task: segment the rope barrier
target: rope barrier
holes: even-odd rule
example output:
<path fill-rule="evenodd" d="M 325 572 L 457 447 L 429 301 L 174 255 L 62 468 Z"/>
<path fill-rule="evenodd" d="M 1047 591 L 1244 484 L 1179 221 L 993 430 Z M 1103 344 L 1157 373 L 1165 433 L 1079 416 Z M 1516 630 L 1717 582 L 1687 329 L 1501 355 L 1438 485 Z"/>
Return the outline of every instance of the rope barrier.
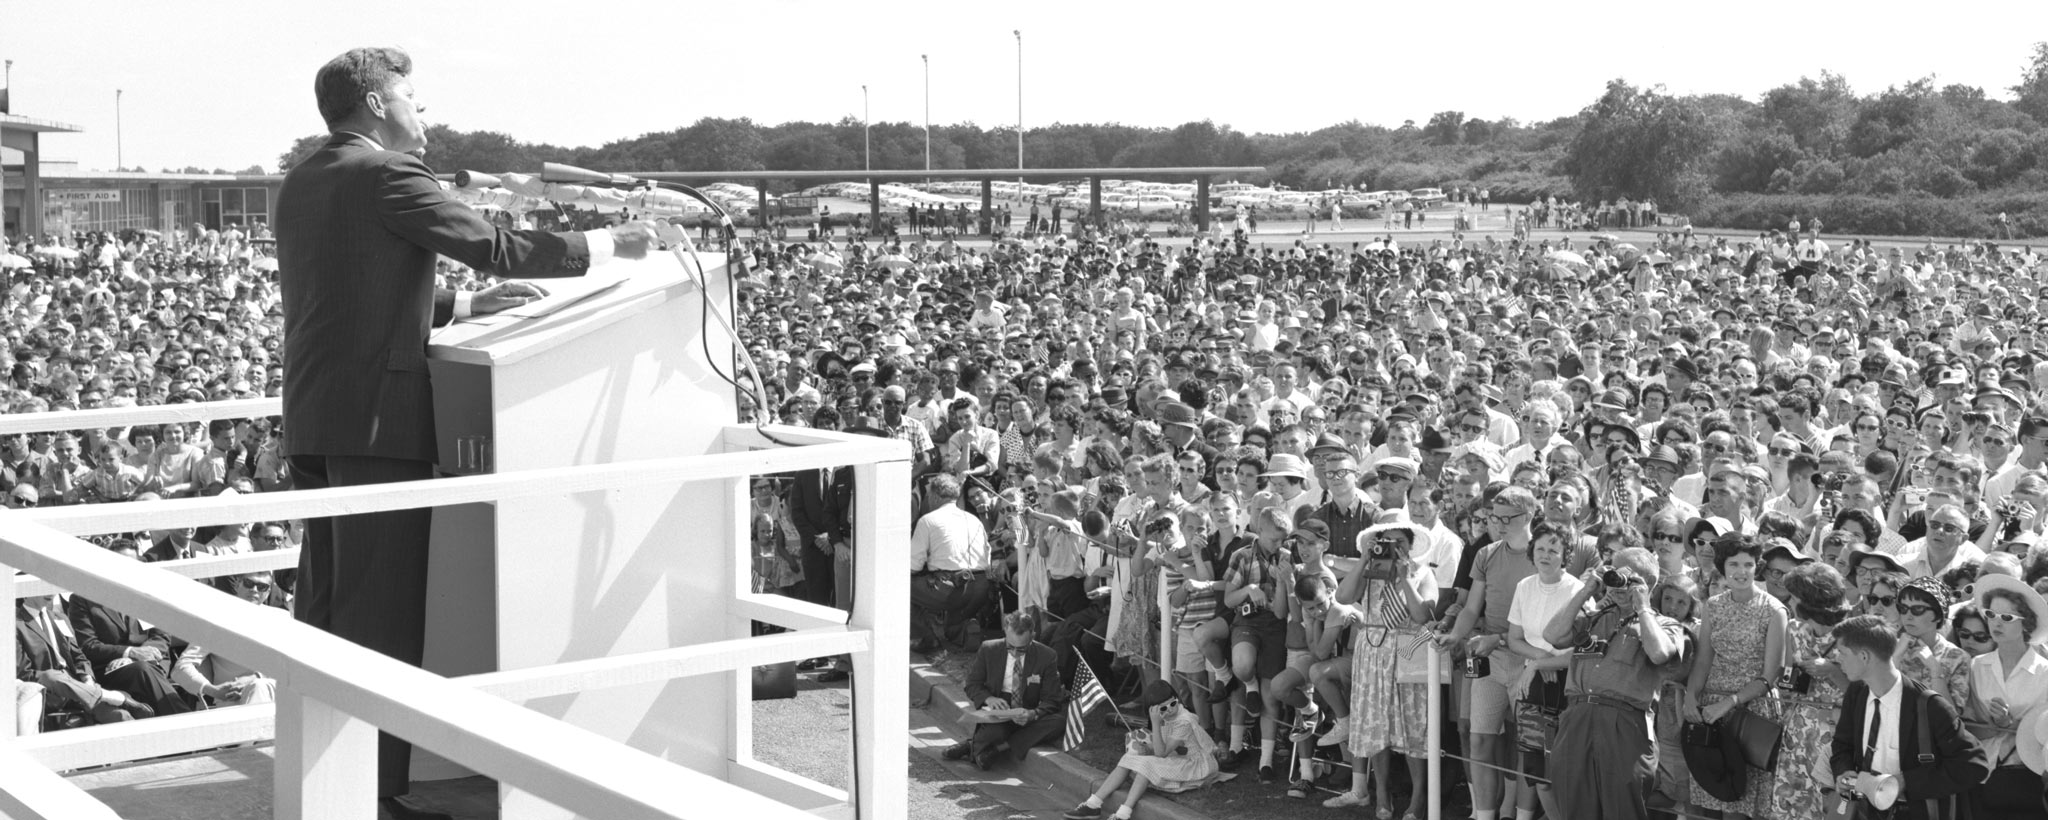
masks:
<path fill-rule="evenodd" d="M 1439 746 L 1435 737 L 1443 720 L 1432 717 L 1430 730 L 1431 738 L 1419 757 L 1430 764 L 1430 781 L 1439 780 L 1435 769 L 1440 760 L 1449 759 L 1463 764 L 1469 772 L 1474 769 L 1490 770 L 1532 787 L 1549 788 L 1552 780 L 1508 767 L 1431 747 Z M 1361 767 L 1371 767 L 1370 756 L 1351 755 L 1347 749 L 1344 753 L 1358 762 L 1315 758 L 1314 746 L 1307 741 L 1288 741 L 1283 749 L 1276 743 L 1274 769 L 1286 772 L 1285 782 L 1296 782 L 1304 758 L 1295 752 L 1306 745 L 1312 765 L 1357 773 Z M 1185 673 L 1167 668 L 1165 658 L 1157 660 L 1139 654 L 1119 655 L 1142 663 L 1191 686 L 1198 686 L 1206 692 L 1214 688 L 1212 682 L 1199 680 Z M 1838 710 L 1841 703 L 1779 694 L 1776 703 L 1782 708 Z M 1430 665 L 1432 682 L 1420 685 L 1429 687 L 1429 714 L 1440 715 L 1438 688 L 1449 683 L 1437 680 L 1436 650 L 1432 648 Z M 1718 816 L 1692 813 L 1685 810 L 1689 802 L 1657 810 L 1687 820 L 1718 820 Z M 1979 731 L 2012 731 L 2008 728 L 1966 719 L 1960 723 L 1966 728 Z M 1428 817 L 1441 817 L 1439 802 L 1443 790 L 1429 787 L 1430 803 Z M 1350 789 L 1336 790 L 1320 785 L 1312 778 L 1309 782 L 1312 793 L 1334 795 L 1348 793 Z M 1390 745 L 1386 751 L 1398 753 L 1413 760 L 1418 757 L 1415 750 L 1402 745 Z M 1015 595 L 1021 595 L 1015 584 L 1000 580 L 997 585 Z M 1039 613 L 1063 624 L 1070 620 L 1040 608 Z M 1107 642 L 1108 638 L 1094 631 L 1083 629 L 1082 634 Z M 1275 714 L 1274 721 L 1288 725 L 1285 737 L 1291 735 L 1294 721 L 1282 721 Z M 1162 631 L 1166 630 L 1167 608 L 1162 607 Z M 1418 790 L 1428 788 L 1425 783 L 1413 783 L 1412 788 Z M 1381 772 L 1383 784 L 1393 772 Z M 1829 784 L 1817 784 L 1831 795 Z M 1162 640 L 1162 654 L 1170 652 Z M 1161 595 L 1166 594 L 1162 576 Z M 1515 753 L 1523 751 L 1517 745 Z"/>

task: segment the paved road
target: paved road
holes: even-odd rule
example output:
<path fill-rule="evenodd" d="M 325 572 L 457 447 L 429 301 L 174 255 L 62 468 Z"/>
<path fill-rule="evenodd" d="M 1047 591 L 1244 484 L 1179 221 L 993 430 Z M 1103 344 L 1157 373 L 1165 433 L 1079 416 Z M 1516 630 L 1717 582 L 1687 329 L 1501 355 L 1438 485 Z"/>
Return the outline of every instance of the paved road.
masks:
<path fill-rule="evenodd" d="M 913 820 L 1024 820 L 1051 820 L 1072 806 L 1051 794 L 1043 784 L 1027 784 L 1001 772 L 981 773 L 964 763 L 944 762 L 939 753 L 953 741 L 926 713 L 913 709 L 908 732 L 882 742 L 904 743 L 909 753 L 909 817 Z M 798 697 L 792 700 L 758 701 L 755 705 L 755 755 L 759 759 L 834 787 L 845 788 L 850 780 L 850 697 L 844 684 L 822 685 L 800 678 Z"/>

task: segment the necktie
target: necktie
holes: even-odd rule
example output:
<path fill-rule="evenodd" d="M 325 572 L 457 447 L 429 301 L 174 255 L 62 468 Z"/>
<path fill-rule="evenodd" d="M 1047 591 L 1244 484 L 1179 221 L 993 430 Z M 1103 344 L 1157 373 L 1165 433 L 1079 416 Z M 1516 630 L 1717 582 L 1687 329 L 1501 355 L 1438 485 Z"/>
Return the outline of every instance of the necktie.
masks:
<path fill-rule="evenodd" d="M 1876 751 L 1882 723 L 1882 714 L 1880 706 L 1880 702 L 1877 698 L 1873 698 L 1870 703 L 1871 716 L 1870 725 L 1865 751 L 1863 768 L 1867 771 L 1873 770 Z"/>

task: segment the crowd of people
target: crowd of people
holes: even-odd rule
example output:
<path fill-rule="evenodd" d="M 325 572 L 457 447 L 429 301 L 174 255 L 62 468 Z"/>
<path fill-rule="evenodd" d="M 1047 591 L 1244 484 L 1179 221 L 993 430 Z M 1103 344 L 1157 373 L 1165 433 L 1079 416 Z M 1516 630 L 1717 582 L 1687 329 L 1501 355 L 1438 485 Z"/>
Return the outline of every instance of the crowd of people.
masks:
<path fill-rule="evenodd" d="M 258 223 L 171 233 L 136 231 L 11 239 L 7 242 L 0 370 L 7 376 L 0 407 L 13 414 L 217 401 L 279 395 L 283 379 L 278 291 L 269 229 Z M 273 700 L 275 680 L 103 605 L 67 594 L 21 600 L 16 608 L 18 733 L 27 733 Z M 280 448 L 283 419 L 270 416 L 202 422 L 92 428 L 0 436 L 0 496 L 9 509 L 290 490 L 291 478 Z M 299 546 L 303 522 L 266 521 L 98 535 L 93 542 L 141 561 L 163 561 Z M 283 617 L 293 604 L 293 569 L 226 575 L 202 581 Z M 474 276 L 450 266 L 450 283 L 474 287 Z"/>
<path fill-rule="evenodd" d="M 1234 770 L 1333 807 L 1373 807 L 1378 817 L 1421 815 L 1427 730 L 1440 724 L 1454 783 L 1445 798 L 1477 818 L 1697 816 L 1792 818 L 1883 803 L 1911 816 L 2045 816 L 2042 775 L 2048 708 L 2048 504 L 2048 411 L 2039 388 L 2048 357 L 2040 249 L 1987 242 L 1831 243 L 1810 230 L 1732 237 L 1663 232 L 1636 245 L 1563 233 L 1261 246 L 1239 230 L 1175 242 L 1086 228 L 974 246 L 916 237 L 747 246 L 760 274 L 742 293 L 746 340 L 763 373 L 773 421 L 903 439 L 914 457 L 912 587 L 915 652 L 976 651 L 976 709 L 998 716 L 947 756 L 993 767 L 1047 738 L 1077 673 L 1100 676 L 1138 718 L 1123 766 L 1069 817 L 1126 816 L 1143 793 L 1203 786 Z M 842 605 L 850 563 L 850 478 L 790 475 L 755 482 L 763 587 Z M 1036 643 L 1051 649 L 1067 694 L 1048 690 L 1036 670 Z M 1444 685 L 1432 714 L 1427 683 L 1433 657 Z"/>
<path fill-rule="evenodd" d="M 1565 233 L 1262 245 L 1239 230 L 1161 242 L 1137 227 L 1048 231 L 1027 229 L 986 244 L 920 234 L 736 240 L 755 272 L 741 287 L 742 332 L 769 403 L 749 416 L 906 440 L 913 458 L 915 649 L 986 654 L 977 707 L 1016 715 L 949 754 L 993 766 L 1052 736 L 1076 671 L 1097 674 L 1148 722 L 1111 781 L 1073 815 L 1126 814 L 1144 792 L 1197 787 L 1241 767 L 1303 799 L 1328 788 L 1327 805 L 1418 815 L 1426 733 L 1438 722 L 1473 817 L 1644 816 L 1650 812 L 1791 818 L 1878 793 L 1884 775 L 1902 779 L 1904 811 L 1943 801 L 1975 812 L 2041 816 L 2048 695 L 2048 574 L 2048 450 L 2048 335 L 2039 249 L 1984 242 L 1831 245 L 1809 230 L 1738 237 L 1664 233 L 1637 246 Z M 138 232 L 11 245 L 4 366 L 9 413 L 275 396 L 281 385 L 278 293 L 262 227 L 164 237 Z M 274 682 L 73 595 L 17 607 L 23 731 L 267 699 Z M 0 486 L 10 508 L 289 489 L 275 417 L 0 438 Z M 754 485 L 761 586 L 840 606 L 851 597 L 853 480 L 846 471 L 760 477 Z M 156 561 L 296 544 L 295 521 L 103 536 L 106 547 Z M 287 570 L 211 581 L 253 603 L 288 608 L 291 576 Z M 1432 662 L 1445 685 L 1433 714 L 1426 688 Z M 1743 744 L 1769 729 L 1779 738 L 1760 758 Z M 449 266 L 442 284 L 474 288 L 475 276 Z"/>

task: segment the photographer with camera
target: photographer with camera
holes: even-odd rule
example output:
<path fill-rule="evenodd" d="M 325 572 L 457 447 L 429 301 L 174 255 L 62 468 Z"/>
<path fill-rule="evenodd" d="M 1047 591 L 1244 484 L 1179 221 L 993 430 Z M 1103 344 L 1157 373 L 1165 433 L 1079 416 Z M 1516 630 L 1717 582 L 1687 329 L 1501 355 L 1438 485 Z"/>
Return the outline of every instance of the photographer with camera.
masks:
<path fill-rule="evenodd" d="M 1268 782 L 1278 776 L 1271 766 L 1277 746 L 1277 726 L 1273 715 L 1265 712 L 1262 685 L 1287 667 L 1287 620 L 1293 596 L 1287 593 L 1294 585 L 1294 557 L 1285 542 L 1294 529 L 1293 522 L 1284 516 L 1280 508 L 1268 506 L 1254 513 L 1252 527 L 1257 540 L 1230 556 L 1225 581 L 1225 605 L 1238 613 L 1231 630 L 1231 659 L 1235 679 L 1243 685 L 1243 694 L 1232 714 L 1228 752 L 1221 757 L 1223 768 L 1231 768 L 1244 755 L 1247 729 L 1243 719 L 1256 716 L 1261 720 L 1260 774 Z"/>
<path fill-rule="evenodd" d="M 1659 580 L 1657 563 L 1646 549 L 1630 548 L 1616 552 L 1610 565 L 1587 570 L 1579 579 L 1581 586 L 1544 626 L 1542 637 L 1553 646 L 1574 648 L 1565 709 L 1559 718 L 1547 765 L 1551 771 L 1572 771 L 1573 777 L 1556 779 L 1552 788 L 1561 817 L 1648 818 L 1646 798 L 1657 770 L 1656 750 L 1646 717 L 1663 676 L 1659 668 L 1682 659 L 1685 632 L 1678 622 L 1655 611 L 1650 592 Z"/>

